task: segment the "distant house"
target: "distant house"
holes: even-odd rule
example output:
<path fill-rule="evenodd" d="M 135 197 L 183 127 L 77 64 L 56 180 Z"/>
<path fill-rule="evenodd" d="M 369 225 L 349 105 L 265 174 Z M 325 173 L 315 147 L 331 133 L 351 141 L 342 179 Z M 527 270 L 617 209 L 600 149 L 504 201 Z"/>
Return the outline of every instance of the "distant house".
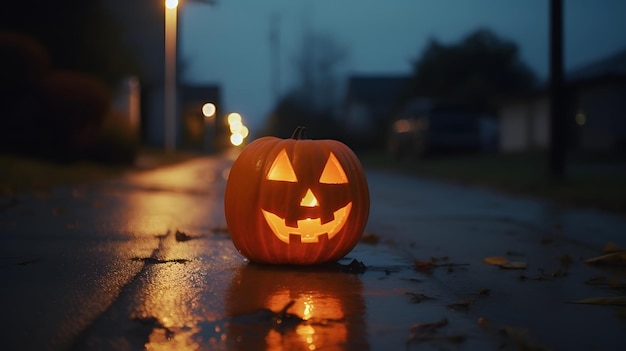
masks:
<path fill-rule="evenodd" d="M 575 93 L 576 103 L 572 118 L 575 126 L 572 138 L 573 144 L 577 149 L 585 151 L 605 151 L 626 153 L 626 48 L 623 51 L 577 70 L 568 76 L 572 89 Z"/>
<path fill-rule="evenodd" d="M 367 143 L 372 146 L 381 146 L 384 141 L 386 132 L 392 121 L 392 117 L 409 81 L 409 76 L 358 75 L 357 75 L 349 77 L 346 89 L 346 95 L 341 116 L 343 124 L 346 128 L 352 140 L 359 140 L 354 143 Z"/>
<path fill-rule="evenodd" d="M 566 77 L 567 89 L 568 141 L 570 149 L 581 151 L 598 152 L 626 152 L 626 49 L 620 52 L 567 73 Z M 509 96 L 500 101 L 499 106 L 500 150 L 506 152 L 548 148 L 550 141 L 550 103 L 548 89 L 543 89 L 523 95 Z"/>
<path fill-rule="evenodd" d="M 498 102 L 499 108 L 498 114 L 499 116 L 499 143 L 498 150 L 504 152 L 514 152 L 548 148 L 549 141 L 550 106 L 549 95 L 543 88 L 542 90 L 513 96 L 504 97 Z"/>

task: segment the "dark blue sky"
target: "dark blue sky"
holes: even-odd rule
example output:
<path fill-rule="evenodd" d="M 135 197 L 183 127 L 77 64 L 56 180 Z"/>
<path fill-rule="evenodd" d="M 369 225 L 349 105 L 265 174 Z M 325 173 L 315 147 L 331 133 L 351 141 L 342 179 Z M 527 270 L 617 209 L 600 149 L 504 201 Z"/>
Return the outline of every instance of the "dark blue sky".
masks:
<path fill-rule="evenodd" d="M 181 1 L 180 41 L 182 57 L 188 64 L 183 78 L 189 82 L 201 83 L 212 82 L 222 84 L 225 111 L 238 111 L 253 128 L 261 125 L 273 103 L 270 74 L 271 69 L 269 37 L 272 15 L 280 17 L 281 57 L 281 90 L 285 93 L 294 83 L 293 57 L 297 54 L 303 31 L 308 30 L 330 34 L 339 43 L 348 48 L 349 56 L 342 68 L 344 74 L 410 74 L 412 61 L 418 58 L 427 41 L 433 37 L 443 42 L 458 41 L 473 30 L 483 27 L 491 29 L 502 37 L 518 43 L 522 59 L 542 78 L 547 77 L 549 52 L 548 41 L 549 0 L 267 0 L 219 0 L 217 7 Z M 572 69 L 626 48 L 626 0 L 564 0 L 565 22 L 565 69 Z"/>

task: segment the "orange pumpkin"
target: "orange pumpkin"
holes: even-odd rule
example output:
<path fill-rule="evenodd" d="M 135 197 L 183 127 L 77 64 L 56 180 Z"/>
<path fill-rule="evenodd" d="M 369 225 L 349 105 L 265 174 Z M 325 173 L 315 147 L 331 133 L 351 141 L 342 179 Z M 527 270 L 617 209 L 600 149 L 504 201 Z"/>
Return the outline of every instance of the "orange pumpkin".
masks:
<path fill-rule="evenodd" d="M 369 192 L 363 169 L 356 155 L 343 143 L 333 140 L 310 140 L 301 138 L 304 128 L 298 127 L 291 139 L 268 137 L 259 138 L 247 146 L 241 153 L 231 168 L 225 191 L 225 212 L 227 224 L 234 244 L 241 254 L 253 262 L 277 264 L 315 264 L 338 260 L 348 253 L 358 242 L 363 232 L 369 213 Z"/>

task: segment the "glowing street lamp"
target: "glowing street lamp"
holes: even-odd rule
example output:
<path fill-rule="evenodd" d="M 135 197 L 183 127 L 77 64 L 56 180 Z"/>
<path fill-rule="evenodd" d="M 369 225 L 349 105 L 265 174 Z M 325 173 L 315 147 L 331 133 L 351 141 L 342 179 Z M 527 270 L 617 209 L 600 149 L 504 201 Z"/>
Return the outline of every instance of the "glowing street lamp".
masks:
<path fill-rule="evenodd" d="M 173 152 L 175 149 L 176 139 L 176 58 L 177 14 L 178 0 L 165 0 L 165 76 L 164 99 L 164 109 L 165 117 L 164 130 L 165 148 L 166 152 Z"/>
<path fill-rule="evenodd" d="M 212 103 L 205 103 L 202 107 L 202 111 L 203 115 L 207 118 L 211 118 L 215 116 L 216 110 L 216 106 Z"/>

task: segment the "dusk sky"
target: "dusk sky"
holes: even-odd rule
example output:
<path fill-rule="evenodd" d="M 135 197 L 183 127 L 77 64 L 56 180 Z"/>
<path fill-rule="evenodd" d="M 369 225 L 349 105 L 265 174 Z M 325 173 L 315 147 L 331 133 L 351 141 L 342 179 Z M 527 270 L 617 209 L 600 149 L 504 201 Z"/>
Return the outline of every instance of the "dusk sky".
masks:
<path fill-rule="evenodd" d="M 549 21 L 549 0 L 266 0 L 218 0 L 218 4 L 213 6 L 181 0 L 180 31 L 180 57 L 187 65 L 183 78 L 188 83 L 215 83 L 221 86 L 225 112 L 236 111 L 241 113 L 245 122 L 254 128 L 261 126 L 274 103 L 272 93 L 270 35 L 272 15 L 280 18 L 281 91 L 286 93 L 294 84 L 294 58 L 297 54 L 303 32 L 309 31 L 327 34 L 348 50 L 348 57 L 343 66 L 343 74 L 375 74 L 409 75 L 411 71 L 411 62 L 418 59 L 430 37 L 445 43 L 456 42 L 472 31 L 481 28 L 489 28 L 503 38 L 518 43 L 522 59 L 543 79 L 548 75 L 549 49 L 548 35 Z M 565 42 L 565 69 L 573 69 L 626 48 L 626 0 L 564 0 Z"/>

